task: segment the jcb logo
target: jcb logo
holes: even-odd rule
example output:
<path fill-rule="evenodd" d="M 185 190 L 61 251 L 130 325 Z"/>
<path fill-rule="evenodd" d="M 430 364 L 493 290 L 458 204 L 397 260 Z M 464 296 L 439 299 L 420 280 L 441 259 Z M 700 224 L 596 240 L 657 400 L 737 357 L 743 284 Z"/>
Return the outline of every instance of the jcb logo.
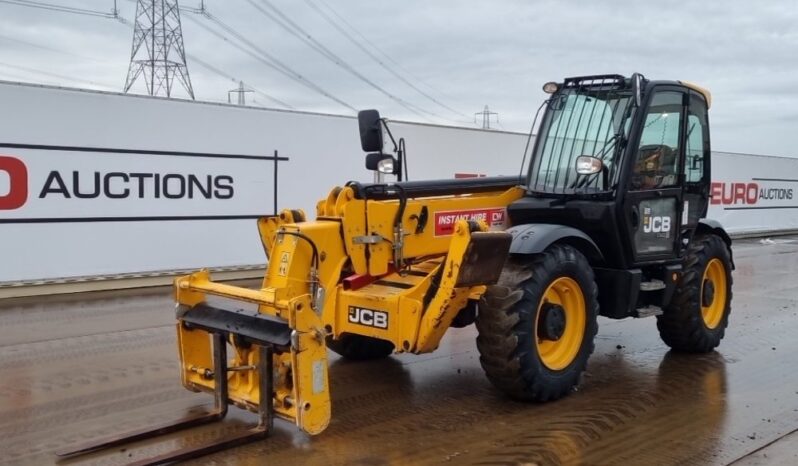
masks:
<path fill-rule="evenodd" d="M 20 208 L 26 203 L 28 195 L 28 175 L 26 165 L 20 160 L 16 158 L 7 156 L 0 156 L 0 210 L 12 210 Z"/>
<path fill-rule="evenodd" d="M 348 321 L 351 323 L 363 325 L 383 329 L 388 329 L 388 316 L 387 312 L 351 306 L 350 305 L 348 315 Z"/>
<path fill-rule="evenodd" d="M 644 224 L 643 229 L 645 233 L 652 233 L 669 232 L 671 229 L 671 218 L 667 216 L 653 216 L 649 217 L 644 217 Z"/>

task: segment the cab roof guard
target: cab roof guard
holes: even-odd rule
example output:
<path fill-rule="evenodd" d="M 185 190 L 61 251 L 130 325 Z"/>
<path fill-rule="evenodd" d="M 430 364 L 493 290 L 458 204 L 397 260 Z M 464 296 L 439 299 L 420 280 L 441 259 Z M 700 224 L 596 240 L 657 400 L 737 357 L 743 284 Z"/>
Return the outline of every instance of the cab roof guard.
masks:
<path fill-rule="evenodd" d="M 563 86 L 565 88 L 603 88 L 608 87 L 612 88 L 625 87 L 627 83 L 628 79 L 622 75 L 616 74 L 608 74 L 606 75 L 596 75 L 565 78 Z"/>

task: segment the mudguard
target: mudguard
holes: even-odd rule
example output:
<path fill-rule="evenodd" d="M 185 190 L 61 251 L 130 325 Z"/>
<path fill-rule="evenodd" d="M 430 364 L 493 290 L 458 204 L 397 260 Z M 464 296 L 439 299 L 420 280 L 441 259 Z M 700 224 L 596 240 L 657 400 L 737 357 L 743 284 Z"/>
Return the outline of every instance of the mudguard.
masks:
<path fill-rule="evenodd" d="M 699 220 L 699 225 L 697 231 L 700 232 L 712 233 L 717 235 L 721 237 L 728 246 L 731 247 L 732 241 L 728 234 L 722 226 L 719 221 L 711 219 L 704 218 Z"/>
<path fill-rule="evenodd" d="M 602 255 L 600 250 L 593 240 L 585 233 L 575 228 L 556 224 L 526 224 L 511 227 L 507 230 L 513 237 L 510 249 L 510 254 L 534 254 L 541 253 L 548 247 L 556 242 L 563 242 L 573 245 L 583 253 L 590 260 L 602 260 Z"/>
<path fill-rule="evenodd" d="M 719 221 L 711 219 L 704 218 L 699 220 L 696 232 L 698 234 L 714 234 L 720 237 L 728 247 L 733 270 L 735 267 L 732 249 L 732 240 L 731 238 L 722 226 Z"/>

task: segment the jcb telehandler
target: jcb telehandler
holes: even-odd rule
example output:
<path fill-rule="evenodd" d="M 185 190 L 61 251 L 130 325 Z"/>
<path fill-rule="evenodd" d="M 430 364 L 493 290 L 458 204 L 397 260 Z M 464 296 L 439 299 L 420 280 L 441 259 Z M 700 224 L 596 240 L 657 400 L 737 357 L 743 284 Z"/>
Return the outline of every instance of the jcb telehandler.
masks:
<path fill-rule="evenodd" d="M 598 315 L 615 318 L 656 316 L 661 338 L 676 351 L 709 352 L 722 340 L 730 309 L 733 264 L 730 238 L 719 224 L 706 218 L 711 167 L 708 117 L 710 92 L 690 83 L 674 81 L 650 81 L 635 73 L 631 78 L 615 75 L 577 77 L 543 86 L 549 96 L 525 176 L 363 184 L 354 181 L 333 189 L 317 206 L 316 220 L 311 221 L 298 209 L 259 219 L 258 228 L 269 262 L 261 289 L 249 289 L 213 282 L 205 269 L 175 281 L 181 383 L 190 390 L 215 394 L 214 412 L 61 452 L 68 457 L 224 418 L 229 403 L 260 415 L 252 431 L 145 460 L 151 464 L 181 460 L 267 436 L 275 416 L 290 421 L 311 435 L 325 430 L 332 414 L 328 382 L 327 348 L 351 359 L 382 358 L 394 352 L 426 353 L 435 350 L 448 327 L 477 324 L 480 361 L 490 382 L 514 399 L 548 401 L 562 397 L 576 386 L 594 347 Z M 370 168 L 401 175 L 401 160 L 382 152 L 385 123 L 374 110 L 360 113 L 361 142 Z"/>

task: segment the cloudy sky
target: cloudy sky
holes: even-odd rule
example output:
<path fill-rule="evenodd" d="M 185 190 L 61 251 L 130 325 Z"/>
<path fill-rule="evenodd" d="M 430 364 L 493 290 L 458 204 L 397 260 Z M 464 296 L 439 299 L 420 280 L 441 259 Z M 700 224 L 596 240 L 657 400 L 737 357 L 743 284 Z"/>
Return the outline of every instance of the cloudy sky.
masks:
<path fill-rule="evenodd" d="M 257 91 L 247 94 L 248 104 L 281 108 L 275 100 L 299 110 L 352 114 L 351 108 L 376 108 L 390 118 L 474 127 L 474 114 L 487 105 L 498 114 L 498 129 L 527 132 L 534 112 L 544 97 L 540 87 L 546 81 L 587 74 L 640 72 L 652 79 L 679 79 L 697 82 L 713 91 L 711 117 L 714 150 L 798 156 L 795 134 L 798 129 L 798 8 L 796 0 L 650 1 L 628 0 L 504 0 L 500 1 L 406 0 L 395 2 L 354 0 L 208 0 L 204 2 L 213 19 L 183 11 L 183 30 L 192 83 L 198 100 L 227 101 L 227 93 L 240 80 Z M 18 6 L 19 0 L 0 0 L 0 79 L 121 91 L 127 72 L 133 28 L 114 19 Z M 304 85 L 266 65 L 260 52 L 245 53 L 234 33 L 291 69 L 287 72 L 313 84 Z M 47 3 L 104 12 L 112 11 L 113 0 L 36 0 Z M 132 22 L 135 10 L 134 0 L 118 0 L 120 17 Z M 201 0 L 184 0 L 180 7 L 196 8 Z"/>

